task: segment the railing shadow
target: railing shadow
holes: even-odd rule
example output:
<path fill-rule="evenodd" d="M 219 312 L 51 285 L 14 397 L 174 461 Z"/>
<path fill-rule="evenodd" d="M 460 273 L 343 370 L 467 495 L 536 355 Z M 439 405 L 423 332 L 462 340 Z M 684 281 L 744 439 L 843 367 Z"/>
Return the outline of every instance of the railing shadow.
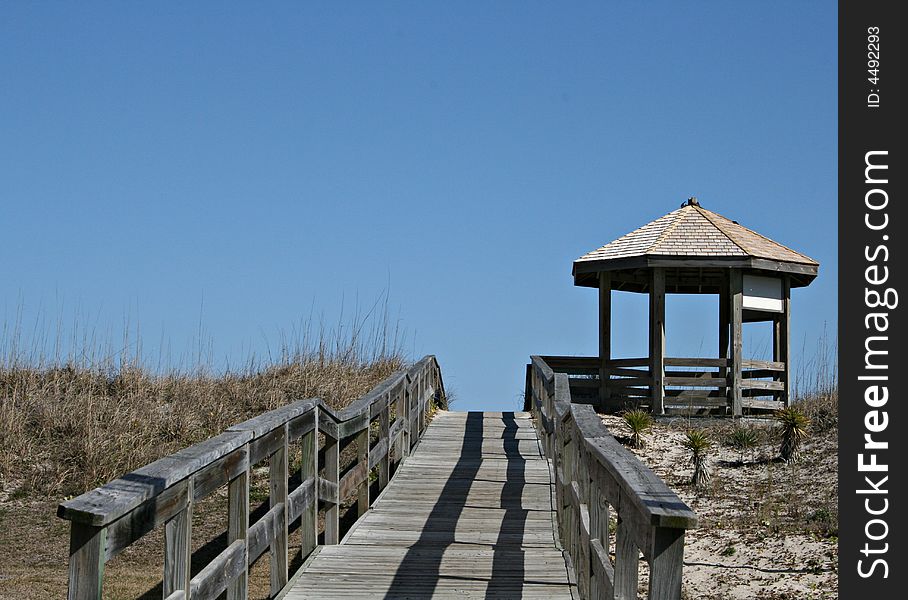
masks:
<path fill-rule="evenodd" d="M 518 426 L 514 412 L 502 414 L 502 419 L 505 424 L 503 435 L 503 444 L 506 460 L 506 476 L 500 496 L 500 505 L 505 511 L 494 550 L 491 576 L 486 593 L 486 598 L 521 598 L 525 576 L 525 554 L 522 548 L 522 543 L 529 511 L 523 507 L 522 501 L 526 483 L 526 460 L 520 452 L 520 441 L 517 436 Z"/>
<path fill-rule="evenodd" d="M 459 457 L 436 503 L 428 516 L 419 538 L 407 551 L 397 570 L 386 594 L 385 599 L 405 597 L 416 600 L 432 598 L 440 578 L 440 567 L 446 549 L 455 542 L 456 525 L 465 507 L 471 486 L 464 483 L 474 479 L 482 463 L 483 414 L 479 412 L 468 412 L 463 440 Z"/>

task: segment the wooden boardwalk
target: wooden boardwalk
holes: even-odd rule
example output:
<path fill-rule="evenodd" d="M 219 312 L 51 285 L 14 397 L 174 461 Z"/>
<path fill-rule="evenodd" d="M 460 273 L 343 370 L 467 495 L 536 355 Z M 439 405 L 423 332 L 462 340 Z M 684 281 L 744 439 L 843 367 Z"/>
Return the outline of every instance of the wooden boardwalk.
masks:
<path fill-rule="evenodd" d="M 339 598 L 573 598 L 577 590 L 569 584 L 565 562 L 556 535 L 552 476 L 528 413 L 441 412 L 431 422 L 414 452 L 409 456 L 369 512 L 357 522 L 340 545 L 324 545 L 309 559 L 284 598 L 288 600 Z"/>

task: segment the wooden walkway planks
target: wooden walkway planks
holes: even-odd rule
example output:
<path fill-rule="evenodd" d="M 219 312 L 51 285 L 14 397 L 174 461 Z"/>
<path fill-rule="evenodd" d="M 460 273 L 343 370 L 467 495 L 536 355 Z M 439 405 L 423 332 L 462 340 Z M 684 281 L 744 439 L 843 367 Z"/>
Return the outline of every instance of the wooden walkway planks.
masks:
<path fill-rule="evenodd" d="M 284 598 L 288 600 L 339 598 L 573 598 L 565 564 L 553 526 L 552 483 L 548 463 L 542 455 L 528 413 L 439 412 L 427 429 L 415 452 L 406 459 L 394 479 L 369 512 L 354 526 L 341 545 L 320 547 Z"/>

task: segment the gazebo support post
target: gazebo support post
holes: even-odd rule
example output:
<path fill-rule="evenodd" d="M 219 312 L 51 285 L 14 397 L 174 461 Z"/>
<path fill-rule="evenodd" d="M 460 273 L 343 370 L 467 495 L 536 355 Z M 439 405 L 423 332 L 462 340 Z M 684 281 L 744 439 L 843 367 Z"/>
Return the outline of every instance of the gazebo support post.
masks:
<path fill-rule="evenodd" d="M 650 295 L 650 321 L 649 325 L 650 333 L 650 371 L 652 382 L 651 393 L 652 401 L 651 405 L 652 413 L 658 415 L 664 414 L 664 383 L 665 371 L 664 367 L 665 351 L 665 270 L 661 267 L 654 267 L 651 272 Z"/>
<path fill-rule="evenodd" d="M 732 269 L 729 274 L 729 310 L 731 319 L 730 328 L 730 360 L 728 398 L 734 417 L 743 415 L 742 394 L 742 386 L 743 318 L 743 272 L 739 269 Z"/>
<path fill-rule="evenodd" d="M 726 360 L 729 358 L 729 334 L 730 322 L 729 315 L 731 307 L 729 297 L 728 279 L 727 276 L 723 278 L 723 283 L 719 293 L 718 328 L 718 358 Z M 727 367 L 719 367 L 719 377 L 727 379 L 729 371 Z"/>
<path fill-rule="evenodd" d="M 602 410 L 609 408 L 611 394 L 609 385 L 610 379 L 609 366 L 611 342 L 611 275 L 608 271 L 599 272 L 599 378 L 600 382 L 599 391 L 599 405 Z"/>
<path fill-rule="evenodd" d="M 784 368 L 782 379 L 784 387 L 781 398 L 785 407 L 789 406 L 791 399 L 791 387 L 790 332 L 791 299 L 790 288 L 790 275 L 783 275 L 782 288 L 783 312 L 780 316 L 779 338 L 780 352 L 779 361 L 784 363 Z"/>

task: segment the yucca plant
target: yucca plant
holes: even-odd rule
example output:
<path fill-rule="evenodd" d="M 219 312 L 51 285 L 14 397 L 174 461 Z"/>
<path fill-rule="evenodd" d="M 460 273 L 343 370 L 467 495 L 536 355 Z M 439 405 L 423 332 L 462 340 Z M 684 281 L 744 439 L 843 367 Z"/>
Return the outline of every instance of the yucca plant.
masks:
<path fill-rule="evenodd" d="M 691 457 L 690 461 L 693 467 L 692 483 L 697 490 L 702 490 L 707 487 L 711 479 L 711 475 L 707 461 L 708 452 L 712 445 L 712 443 L 708 435 L 703 430 L 691 430 L 686 433 L 684 441 L 682 442 L 683 446 L 691 452 Z"/>
<path fill-rule="evenodd" d="M 740 452 L 740 462 L 743 464 L 745 452 L 752 451 L 756 446 L 759 440 L 758 434 L 754 428 L 745 426 L 739 423 L 734 426 L 727 439 L 727 444 Z"/>
<path fill-rule="evenodd" d="M 649 413 L 641 409 L 629 410 L 623 414 L 623 419 L 631 431 L 631 446 L 635 448 L 642 448 L 646 445 L 643 436 L 652 426 L 653 420 Z"/>
<path fill-rule="evenodd" d="M 802 443 L 808 436 L 808 431 L 810 424 L 810 420 L 798 407 L 790 406 L 776 411 L 775 418 L 778 424 L 778 431 L 781 439 L 780 450 L 780 456 L 785 463 L 796 461 L 799 456 Z"/>

